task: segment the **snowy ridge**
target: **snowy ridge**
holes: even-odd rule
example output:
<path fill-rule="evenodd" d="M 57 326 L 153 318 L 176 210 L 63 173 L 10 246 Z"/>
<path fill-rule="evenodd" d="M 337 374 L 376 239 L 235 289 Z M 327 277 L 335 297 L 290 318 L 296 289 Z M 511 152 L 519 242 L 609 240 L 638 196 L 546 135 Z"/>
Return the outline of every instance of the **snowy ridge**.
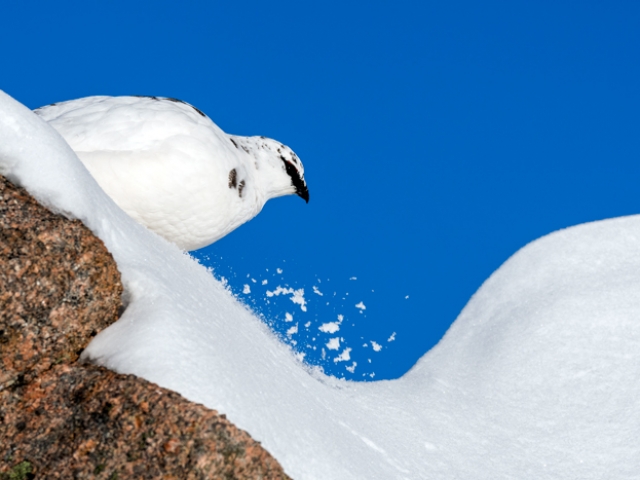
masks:
<path fill-rule="evenodd" d="M 30 111 L 0 91 L 0 172 L 22 185 L 44 203 L 83 220 L 103 240 L 118 262 L 130 303 L 122 318 L 94 339 L 85 355 L 120 372 L 134 373 L 227 414 L 230 419 L 262 443 L 297 480 L 469 478 L 477 479 L 638 478 L 640 451 L 636 437 L 640 427 L 639 389 L 640 291 L 640 219 L 635 216 L 584 225 L 554 233 L 525 247 L 493 274 L 470 301 L 443 340 L 400 380 L 357 384 L 338 380 L 310 371 L 206 270 L 172 245 L 133 222 L 108 199 L 61 138 Z"/>

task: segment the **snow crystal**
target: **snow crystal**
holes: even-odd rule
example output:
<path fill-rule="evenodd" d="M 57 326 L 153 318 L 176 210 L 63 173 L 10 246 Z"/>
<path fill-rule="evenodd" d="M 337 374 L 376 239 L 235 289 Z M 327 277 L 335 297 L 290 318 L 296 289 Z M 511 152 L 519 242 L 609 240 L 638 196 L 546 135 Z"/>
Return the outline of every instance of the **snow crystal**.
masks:
<path fill-rule="evenodd" d="M 313 288 L 313 292 L 318 295 L 321 296 L 323 296 L 322 292 L 318 289 L 318 287 L 314 285 L 312 288 Z"/>
<path fill-rule="evenodd" d="M 285 312 L 285 320 L 286 322 L 290 322 L 293 321 L 293 316 L 289 312 Z"/>
<path fill-rule="evenodd" d="M 333 333 L 338 332 L 340 328 L 339 323 L 335 322 L 330 322 L 322 324 L 318 328 L 319 330 L 324 332 L 327 333 Z"/>
<path fill-rule="evenodd" d="M 374 351 L 377 352 L 381 351 L 382 347 L 382 345 L 381 345 L 376 342 L 372 340 L 370 342 Z"/>
<path fill-rule="evenodd" d="M 350 353 L 352 349 L 350 348 L 345 348 L 341 354 L 333 359 L 333 361 L 337 363 L 338 362 L 346 361 L 350 360 Z"/>
<path fill-rule="evenodd" d="M 295 324 L 295 325 L 289 328 L 286 332 L 287 335 L 290 336 L 294 335 L 294 334 L 298 333 L 298 324 Z"/>
<path fill-rule="evenodd" d="M 249 285 L 248 284 L 244 284 L 242 293 L 244 294 L 248 294 L 251 293 L 251 290 Z"/>
<path fill-rule="evenodd" d="M 338 350 L 340 347 L 340 338 L 338 337 L 334 337 L 336 338 L 332 338 L 327 342 L 326 347 L 330 350 Z"/>
<path fill-rule="evenodd" d="M 355 305 L 356 308 L 360 309 L 360 310 L 362 314 L 362 311 L 366 309 L 366 307 L 362 301 Z"/>
<path fill-rule="evenodd" d="M 391 342 L 395 340 L 396 338 L 396 332 L 393 332 L 389 338 L 388 337 L 387 342 Z"/>
<path fill-rule="evenodd" d="M 292 288 L 285 288 L 278 286 L 275 290 L 266 292 L 267 297 L 270 297 L 282 295 L 291 295 L 290 299 L 294 304 L 299 304 L 302 311 L 307 311 L 306 302 L 304 295 L 304 289 L 299 289 L 295 290 Z"/>
<path fill-rule="evenodd" d="M 349 373 L 354 373 L 357 365 L 357 362 L 354 361 L 351 366 L 347 366 L 345 367 L 347 371 L 351 372 Z"/>

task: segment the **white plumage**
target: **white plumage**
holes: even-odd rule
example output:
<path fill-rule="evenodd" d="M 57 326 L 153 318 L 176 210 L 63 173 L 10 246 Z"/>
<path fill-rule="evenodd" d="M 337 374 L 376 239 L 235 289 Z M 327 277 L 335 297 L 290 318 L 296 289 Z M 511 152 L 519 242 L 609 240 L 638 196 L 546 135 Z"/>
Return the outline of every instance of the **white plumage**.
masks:
<path fill-rule="evenodd" d="M 296 193 L 308 202 L 309 196 L 305 181 L 302 163 L 291 149 L 274 140 L 263 137 L 240 137 L 226 134 L 205 115 L 193 106 L 175 99 L 159 97 L 118 97 L 94 96 L 41 107 L 34 111 L 48 122 L 63 136 L 107 194 L 125 211 L 136 220 L 186 250 L 197 249 L 212 243 L 257 215 L 268 199 Z"/>

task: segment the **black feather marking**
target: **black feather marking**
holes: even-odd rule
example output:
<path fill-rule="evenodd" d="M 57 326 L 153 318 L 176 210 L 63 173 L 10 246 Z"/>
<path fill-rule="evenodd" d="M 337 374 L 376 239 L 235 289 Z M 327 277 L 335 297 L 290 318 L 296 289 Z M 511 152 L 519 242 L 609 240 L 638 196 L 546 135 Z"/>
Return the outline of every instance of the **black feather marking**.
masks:
<path fill-rule="evenodd" d="M 159 98 L 155 96 L 143 95 L 132 95 L 133 97 L 140 98 L 147 98 L 158 101 L 159 99 Z"/>
<path fill-rule="evenodd" d="M 280 156 L 281 160 L 284 162 L 286 171 L 292 180 L 292 184 L 296 190 L 296 194 L 302 198 L 308 203 L 309 199 L 309 192 L 305 182 L 300 175 L 298 170 L 292 163 L 287 160 L 282 156 Z"/>
<path fill-rule="evenodd" d="M 244 190 L 245 185 L 245 181 L 243 180 L 241 181 L 240 181 L 238 189 L 239 197 L 242 198 L 243 188 Z"/>
<path fill-rule="evenodd" d="M 235 168 L 229 172 L 229 180 L 228 185 L 230 189 L 233 188 L 237 188 L 237 172 Z"/>
<path fill-rule="evenodd" d="M 202 111 L 190 104 L 182 100 L 171 97 L 162 97 L 143 95 L 132 95 L 133 97 L 142 98 L 147 98 L 158 101 L 162 100 L 166 100 L 171 102 L 184 104 L 190 107 L 203 117 L 207 117 Z"/>
<path fill-rule="evenodd" d="M 190 107 L 203 117 L 207 118 L 206 117 L 206 116 L 202 111 L 190 104 L 182 100 L 171 97 L 165 97 L 166 100 L 177 103 L 181 103 L 186 105 Z"/>
<path fill-rule="evenodd" d="M 237 149 L 239 148 L 236 142 L 231 138 L 230 139 L 230 140 Z"/>

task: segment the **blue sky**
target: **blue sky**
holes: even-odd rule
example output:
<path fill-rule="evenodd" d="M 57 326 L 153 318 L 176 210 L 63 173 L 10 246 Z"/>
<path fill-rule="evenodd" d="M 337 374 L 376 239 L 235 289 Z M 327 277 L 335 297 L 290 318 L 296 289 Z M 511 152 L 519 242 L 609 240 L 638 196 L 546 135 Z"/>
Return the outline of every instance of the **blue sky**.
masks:
<path fill-rule="evenodd" d="M 272 200 L 257 218 L 197 255 L 216 268 L 236 293 L 249 283 L 253 294 L 243 296 L 281 333 L 298 322 L 297 349 L 332 374 L 358 379 L 398 377 L 435 345 L 482 282 L 519 248 L 546 233 L 580 223 L 639 212 L 640 104 L 640 5 L 634 2 L 320 2 L 109 2 L 13 2 L 4 6 L 0 22 L 0 41 L 3 47 L 0 88 L 31 108 L 81 96 L 139 94 L 179 97 L 200 108 L 228 133 L 271 136 L 292 147 L 304 162 L 311 197 L 309 205 L 294 197 Z M 339 334 L 358 366 L 353 373 L 344 370 L 348 362 L 323 361 L 319 352 L 328 336 L 317 334 L 317 326 L 336 319 L 338 313 L 346 316 Z M 265 297 L 264 292 L 278 285 L 306 289 L 307 313 L 283 297 Z M 380 352 L 371 352 L 371 339 L 384 346 Z M 362 314 L 354 305 L 362 300 L 367 308 Z M 285 311 L 293 314 L 294 322 L 283 322 Z M 313 294 L 314 284 L 324 295 Z"/>

